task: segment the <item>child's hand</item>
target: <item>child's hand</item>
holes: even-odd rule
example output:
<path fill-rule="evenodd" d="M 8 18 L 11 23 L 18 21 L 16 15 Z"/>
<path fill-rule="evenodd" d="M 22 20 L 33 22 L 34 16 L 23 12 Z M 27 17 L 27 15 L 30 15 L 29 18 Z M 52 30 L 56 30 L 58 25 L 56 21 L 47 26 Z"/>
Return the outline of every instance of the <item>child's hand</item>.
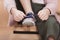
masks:
<path fill-rule="evenodd" d="M 47 9 L 42 9 L 44 10 L 40 10 L 38 13 L 39 18 L 43 21 L 48 19 L 50 14 L 50 11 Z"/>
<path fill-rule="evenodd" d="M 25 17 L 25 14 L 21 11 L 14 8 L 11 10 L 11 12 L 15 21 L 19 22 L 20 21 Z"/>

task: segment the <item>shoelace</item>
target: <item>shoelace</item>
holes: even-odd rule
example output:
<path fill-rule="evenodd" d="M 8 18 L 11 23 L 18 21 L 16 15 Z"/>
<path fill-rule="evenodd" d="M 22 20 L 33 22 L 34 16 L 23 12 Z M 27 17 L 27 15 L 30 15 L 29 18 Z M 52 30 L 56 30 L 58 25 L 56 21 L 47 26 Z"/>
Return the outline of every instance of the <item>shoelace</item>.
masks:
<path fill-rule="evenodd" d="M 34 18 L 34 14 L 32 13 L 28 13 L 25 18 Z"/>

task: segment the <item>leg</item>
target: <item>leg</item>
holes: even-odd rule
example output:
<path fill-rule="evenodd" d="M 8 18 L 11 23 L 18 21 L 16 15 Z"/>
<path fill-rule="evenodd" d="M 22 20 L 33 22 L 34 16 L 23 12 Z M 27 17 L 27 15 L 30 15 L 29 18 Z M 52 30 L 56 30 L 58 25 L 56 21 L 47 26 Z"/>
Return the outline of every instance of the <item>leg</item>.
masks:
<path fill-rule="evenodd" d="M 47 21 L 43 22 L 37 17 L 39 16 L 36 16 L 36 19 L 37 20 L 36 23 L 37 29 L 39 33 L 43 38 L 43 40 L 44 40 L 44 37 L 46 37 L 46 33 L 47 33 L 47 37 L 51 35 L 55 36 L 55 38 L 57 38 L 59 31 L 59 25 L 56 20 L 54 16 L 53 18 L 52 15 Z M 44 7 L 46 6 L 44 4 L 40 4 L 32 3 L 32 8 L 35 13 L 35 15 L 36 15 L 38 14 L 36 13 Z M 40 8 L 40 9 L 39 10 L 39 8 Z M 51 32 L 51 30 L 52 30 L 52 31 Z"/>
<path fill-rule="evenodd" d="M 20 0 L 21 3 L 24 9 L 26 14 L 30 12 L 32 12 L 33 13 L 30 0 Z"/>
<path fill-rule="evenodd" d="M 58 40 L 60 40 L 60 23 L 59 26 L 59 33 Z"/>
<path fill-rule="evenodd" d="M 44 40 L 44 37 L 46 33 L 46 29 L 45 22 L 42 22 L 39 17 L 38 18 L 37 12 L 42 9 L 45 5 L 46 4 L 42 4 L 32 3 L 32 2 L 31 0 L 32 5 L 31 3 L 32 7 L 33 11 L 34 11 L 34 15 L 36 19 L 36 26 L 37 30 L 39 33 L 39 40 L 40 40 L 40 38 L 43 40 Z"/>
<path fill-rule="evenodd" d="M 45 26 L 45 21 L 41 21 L 37 15 L 36 18 L 37 20 L 36 20 L 36 28 L 37 28 L 37 30 L 39 32 L 39 38 L 41 37 L 41 40 L 44 40 L 44 38 L 46 36 L 46 29 L 48 28 Z M 40 39 L 39 39 L 40 40 Z"/>
<path fill-rule="evenodd" d="M 46 23 L 47 29 L 47 30 L 46 38 L 50 38 L 48 37 L 53 38 L 56 40 L 57 40 L 57 39 L 59 32 L 59 25 L 54 16 L 50 16 Z"/>
<path fill-rule="evenodd" d="M 23 26 L 35 26 L 35 22 L 34 19 L 35 21 L 34 17 L 34 13 L 33 13 L 30 0 L 20 0 L 21 3 L 25 11 L 26 15 L 26 16 L 23 21 L 23 23 L 22 21 Z"/>

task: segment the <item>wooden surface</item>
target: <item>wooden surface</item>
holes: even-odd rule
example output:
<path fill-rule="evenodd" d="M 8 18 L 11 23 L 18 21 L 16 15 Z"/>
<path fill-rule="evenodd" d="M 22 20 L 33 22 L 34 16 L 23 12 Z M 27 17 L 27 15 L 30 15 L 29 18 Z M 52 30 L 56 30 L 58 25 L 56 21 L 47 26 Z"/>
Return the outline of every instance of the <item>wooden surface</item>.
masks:
<path fill-rule="evenodd" d="M 37 31 L 36 26 L 32 26 L 30 27 L 29 25 L 29 27 L 16 24 L 15 26 L 14 24 L 14 30 L 19 31 L 35 31 L 36 32 Z"/>

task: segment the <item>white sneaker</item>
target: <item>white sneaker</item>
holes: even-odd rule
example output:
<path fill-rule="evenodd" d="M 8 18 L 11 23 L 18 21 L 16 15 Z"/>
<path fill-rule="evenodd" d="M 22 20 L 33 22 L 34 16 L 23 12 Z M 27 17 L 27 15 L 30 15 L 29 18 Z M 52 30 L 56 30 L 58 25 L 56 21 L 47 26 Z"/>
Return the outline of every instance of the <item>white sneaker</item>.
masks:
<path fill-rule="evenodd" d="M 27 18 L 23 20 L 25 21 L 22 22 L 23 25 L 30 26 L 35 26 L 35 23 L 33 19 L 31 18 Z"/>
<path fill-rule="evenodd" d="M 28 17 L 23 20 L 22 25 L 27 26 L 35 26 L 35 20 L 33 15 L 31 14 L 32 15 L 28 15 Z M 30 17 L 29 18 L 29 16 L 30 16 Z M 32 17 L 34 18 L 31 18 Z"/>

